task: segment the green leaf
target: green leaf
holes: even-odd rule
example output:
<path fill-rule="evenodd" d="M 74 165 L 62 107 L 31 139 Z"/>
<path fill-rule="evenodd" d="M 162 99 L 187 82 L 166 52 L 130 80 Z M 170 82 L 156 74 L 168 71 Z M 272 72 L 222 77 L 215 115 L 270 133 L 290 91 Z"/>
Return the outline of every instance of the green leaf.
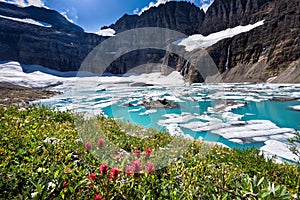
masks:
<path fill-rule="evenodd" d="M 257 184 L 257 186 L 260 186 L 263 181 L 264 181 L 264 177 L 262 177 Z"/>
<path fill-rule="evenodd" d="M 59 170 L 55 171 L 54 175 L 54 179 L 56 179 L 57 178 L 59 174 Z"/>
<path fill-rule="evenodd" d="M 226 200 L 229 194 L 227 192 L 222 198 L 222 200 Z"/>

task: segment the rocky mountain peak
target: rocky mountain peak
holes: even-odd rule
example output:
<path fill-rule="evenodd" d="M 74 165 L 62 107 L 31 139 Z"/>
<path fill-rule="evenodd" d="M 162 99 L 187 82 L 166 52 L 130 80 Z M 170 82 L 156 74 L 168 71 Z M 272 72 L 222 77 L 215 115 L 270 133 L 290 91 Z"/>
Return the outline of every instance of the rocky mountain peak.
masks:
<path fill-rule="evenodd" d="M 122 17 L 114 24 L 108 26 L 113 29 L 118 33 L 131 29 L 143 27 L 159 27 L 166 28 L 179 31 L 188 35 L 197 33 L 199 24 L 203 21 L 205 14 L 203 10 L 191 3 L 187 2 L 176 2 L 172 1 L 165 4 L 162 4 L 157 7 L 153 7 L 139 15 L 130 15 L 126 14 Z"/>
<path fill-rule="evenodd" d="M 36 20 L 43 23 L 46 23 L 52 26 L 52 28 L 58 30 L 58 31 L 73 32 L 84 32 L 84 30 L 80 27 L 68 21 L 66 18 L 56 11 L 40 7 L 28 6 L 30 7 L 19 7 L 15 5 L 2 2 L 0 2 L 0 15 L 8 17 L 16 18 L 21 19 L 29 19 Z"/>

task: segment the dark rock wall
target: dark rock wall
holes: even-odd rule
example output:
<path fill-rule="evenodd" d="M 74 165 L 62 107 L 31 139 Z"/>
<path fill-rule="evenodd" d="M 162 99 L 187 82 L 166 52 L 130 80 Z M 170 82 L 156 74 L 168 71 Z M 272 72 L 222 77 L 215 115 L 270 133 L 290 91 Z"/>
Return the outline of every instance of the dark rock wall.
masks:
<path fill-rule="evenodd" d="M 52 28 L 47 28 L 0 18 L 0 22 L 1 26 L 0 31 L 0 54 L 1 60 L 15 60 L 24 64 L 36 64 L 60 71 L 71 71 L 78 70 L 82 62 L 91 50 L 105 39 L 104 37 L 100 37 L 94 34 L 89 34 L 82 32 L 73 32 L 71 33 L 58 31 Z"/>
<path fill-rule="evenodd" d="M 211 59 L 209 63 L 223 75 L 223 80 L 227 82 L 242 81 L 266 81 L 269 77 L 280 76 L 280 80 L 284 80 L 283 74 L 289 74 L 293 71 L 298 72 L 298 62 L 300 55 L 300 44 L 299 40 L 300 30 L 300 0 L 215 0 L 206 14 L 193 4 L 185 2 L 170 2 L 148 10 L 140 15 L 125 15 L 109 27 L 115 29 L 117 33 L 135 28 L 146 27 L 163 27 L 179 31 L 188 35 L 200 33 L 205 35 L 232 27 L 254 23 L 264 19 L 264 25 L 231 38 L 220 41 L 206 50 Z M 31 18 L 51 24 L 52 28 L 47 28 L 0 18 L 0 60 L 15 60 L 25 64 L 38 64 L 53 69 L 64 71 L 78 70 L 82 62 L 91 50 L 107 38 L 92 34 L 84 33 L 80 27 L 68 22 L 65 18 L 55 11 L 35 7 L 21 8 L 0 2 L 0 15 L 24 18 Z M 168 66 L 178 71 L 187 78 L 188 82 L 203 82 L 206 77 L 204 67 L 199 71 L 195 63 L 191 63 L 177 55 L 159 50 L 155 51 L 150 49 L 132 52 L 114 61 L 105 72 L 108 73 L 124 73 L 136 66 L 151 63 L 157 63 Z M 191 52 L 186 52 L 187 57 L 202 59 L 203 50 L 195 50 Z M 285 72 L 289 67 L 289 73 Z"/>
<path fill-rule="evenodd" d="M 128 30 L 136 28 L 145 27 L 160 27 L 175 30 L 188 35 L 194 34 L 198 32 L 198 28 L 204 19 L 205 13 L 193 4 L 186 2 L 169 2 L 161 6 L 154 7 L 143 13 L 140 16 L 136 15 L 128 15 L 126 14 L 121 18 L 114 24 L 110 25 L 110 28 L 113 28 L 118 33 Z"/>

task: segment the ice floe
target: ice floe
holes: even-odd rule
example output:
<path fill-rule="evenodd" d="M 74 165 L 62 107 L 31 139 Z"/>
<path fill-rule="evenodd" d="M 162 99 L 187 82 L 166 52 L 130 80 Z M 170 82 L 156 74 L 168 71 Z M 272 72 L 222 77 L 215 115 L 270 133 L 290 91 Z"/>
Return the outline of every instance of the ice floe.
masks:
<path fill-rule="evenodd" d="M 260 149 L 263 153 L 267 153 L 267 154 L 275 156 L 279 156 L 279 157 L 293 161 L 297 161 L 297 156 L 294 154 L 289 150 L 289 146 L 285 143 L 279 141 L 273 140 L 269 140 L 265 142 L 265 146 L 261 147 Z"/>
<path fill-rule="evenodd" d="M 290 107 L 294 110 L 299 111 L 300 111 L 300 105 L 297 105 L 295 106 Z"/>

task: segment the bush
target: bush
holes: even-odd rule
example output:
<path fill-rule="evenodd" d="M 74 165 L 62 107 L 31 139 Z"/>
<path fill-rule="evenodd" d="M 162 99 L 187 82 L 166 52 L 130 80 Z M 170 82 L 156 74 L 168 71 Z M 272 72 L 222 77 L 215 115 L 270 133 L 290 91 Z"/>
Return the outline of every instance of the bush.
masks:
<path fill-rule="evenodd" d="M 21 108 L 15 107 L 0 108 L 0 199 L 123 199 L 290 199 L 297 191 L 297 166 L 289 163 L 278 164 L 266 159 L 255 149 L 240 150 L 236 149 L 231 150 L 199 141 L 188 141 L 188 146 L 182 157 L 175 159 L 163 168 L 151 163 L 152 154 L 168 146 L 168 143 L 174 139 L 166 133 L 158 132 L 152 129 L 147 131 L 141 127 L 128 124 L 99 116 L 96 120 L 84 121 L 80 119 L 78 123 L 96 123 L 101 129 L 101 135 L 92 137 L 86 133 L 86 139 L 91 139 L 90 144 L 83 143 L 77 132 L 73 115 L 68 112 L 61 112 L 43 107 L 30 106 Z M 102 154 L 98 157 L 93 156 L 93 152 L 106 148 L 108 141 L 120 148 L 133 153 L 134 156 L 128 157 L 128 162 L 122 167 L 118 168 Z M 141 132 L 150 134 L 144 138 L 139 136 Z"/>

